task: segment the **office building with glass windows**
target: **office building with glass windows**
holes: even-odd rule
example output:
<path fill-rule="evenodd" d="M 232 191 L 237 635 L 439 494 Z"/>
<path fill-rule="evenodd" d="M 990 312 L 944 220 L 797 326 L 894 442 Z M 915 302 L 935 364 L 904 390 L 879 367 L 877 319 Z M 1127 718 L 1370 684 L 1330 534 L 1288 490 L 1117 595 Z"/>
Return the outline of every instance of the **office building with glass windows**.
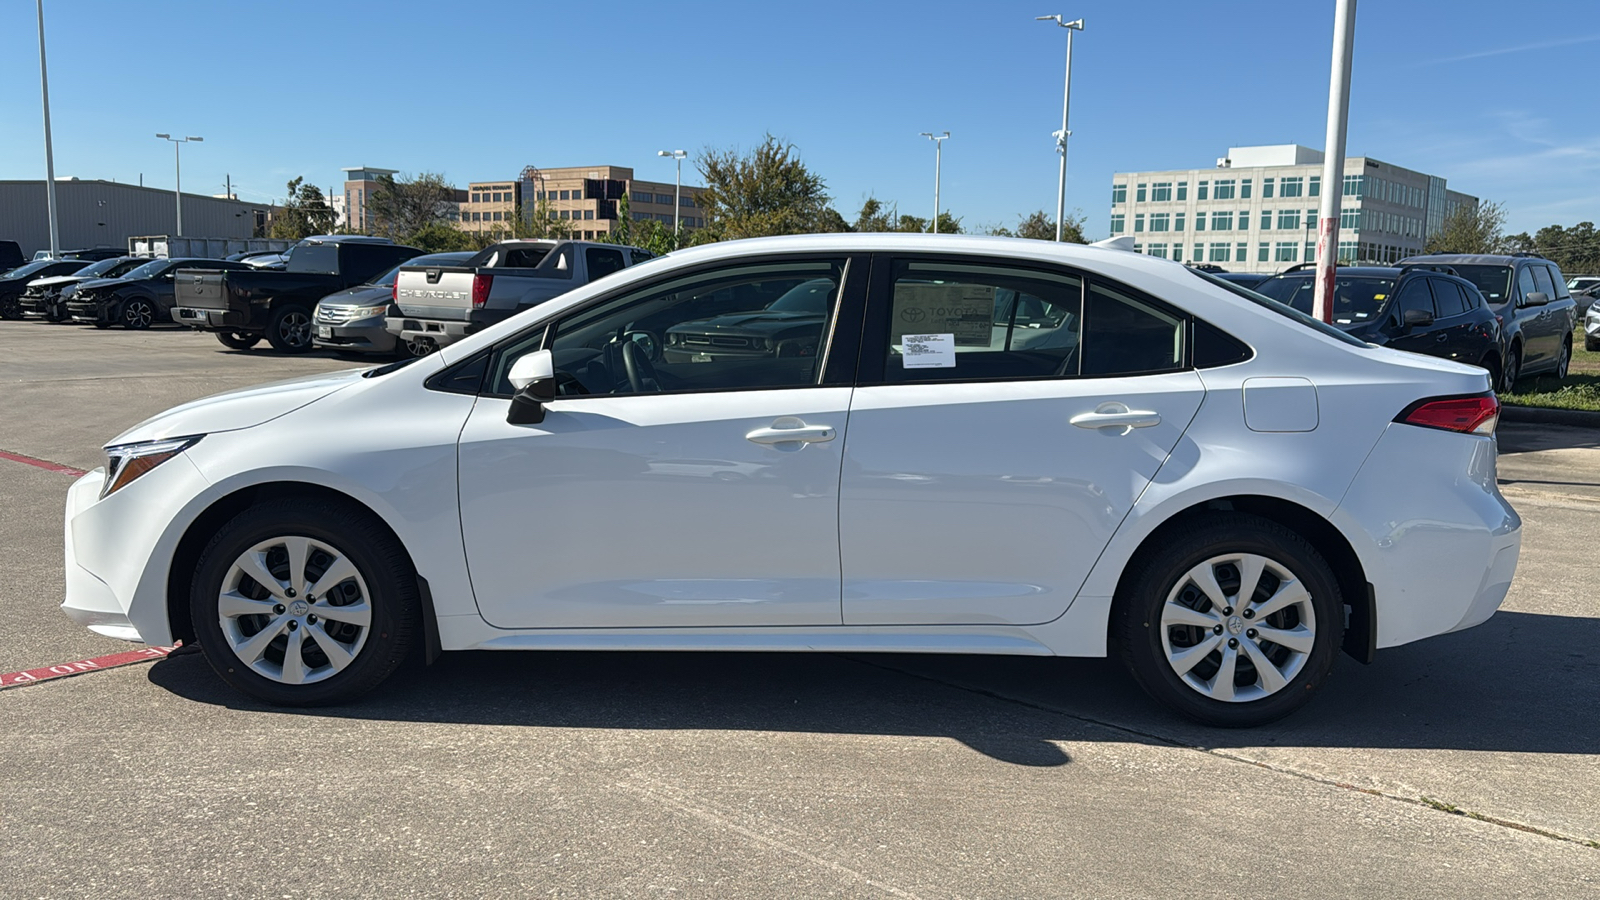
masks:
<path fill-rule="evenodd" d="M 529 217 L 541 210 L 550 218 L 566 222 L 574 238 L 599 239 L 615 229 L 622 211 L 622 198 L 627 196 L 629 217 L 635 221 L 654 220 L 671 228 L 676 208 L 678 225 L 686 232 L 704 226 L 703 212 L 696 201 L 704 188 L 684 184 L 679 192 L 671 182 L 643 181 L 635 178 L 632 168 L 613 166 L 575 167 L 540 169 L 529 165 L 515 180 L 472 182 L 460 206 L 460 228 L 477 232 L 511 231 L 511 223 L 518 212 Z"/>
<path fill-rule="evenodd" d="M 1138 252 L 1185 262 L 1210 263 L 1237 272 L 1274 273 L 1301 262 L 1314 262 L 1322 184 L 1323 152 L 1297 145 L 1234 147 L 1211 168 L 1114 174 L 1109 234 L 1133 236 Z M 1388 264 L 1422 251 L 1428 237 L 1458 205 L 1479 203 L 1477 198 L 1447 189 L 1445 179 L 1363 156 L 1346 159 L 1342 181 L 1338 259 L 1347 264 Z"/>

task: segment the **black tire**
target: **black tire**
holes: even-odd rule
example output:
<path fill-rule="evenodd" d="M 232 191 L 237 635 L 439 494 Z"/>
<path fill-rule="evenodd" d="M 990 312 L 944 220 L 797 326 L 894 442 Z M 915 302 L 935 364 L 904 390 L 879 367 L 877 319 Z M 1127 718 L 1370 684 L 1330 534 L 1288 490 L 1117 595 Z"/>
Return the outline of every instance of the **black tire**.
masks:
<path fill-rule="evenodd" d="M 396 355 L 402 359 L 423 357 L 435 352 L 438 348 L 436 344 L 432 339 L 418 336 L 409 340 L 401 339 L 397 342 Z"/>
<path fill-rule="evenodd" d="M 262 339 L 262 335 L 239 332 L 224 332 L 215 332 L 216 337 L 224 346 L 234 350 L 247 350 L 255 346 Z"/>
<path fill-rule="evenodd" d="M 109 329 L 113 323 L 100 321 L 96 321 L 92 323 L 95 328 L 100 330 Z"/>
<path fill-rule="evenodd" d="M 307 307 L 297 304 L 286 304 L 275 310 L 270 317 L 266 337 L 270 345 L 279 352 L 290 353 L 303 353 L 312 349 L 312 336 L 313 332 L 312 313 Z"/>
<path fill-rule="evenodd" d="M 1216 512 L 1193 517 L 1163 534 L 1156 547 L 1132 563 L 1137 575 L 1119 593 L 1113 607 L 1112 636 L 1131 675 L 1153 698 L 1181 714 L 1208 725 L 1224 727 L 1252 727 L 1279 719 L 1304 705 L 1327 678 L 1342 640 L 1343 604 L 1336 581 L 1326 561 L 1304 537 L 1270 520 L 1242 513 Z M 1161 625 L 1169 599 L 1187 606 L 1198 593 L 1197 609 L 1211 610 L 1203 591 L 1197 592 L 1187 574 L 1232 553 L 1261 556 L 1297 579 L 1310 595 L 1295 606 L 1254 620 L 1251 610 L 1281 582 L 1264 574 L 1258 581 L 1254 600 L 1247 608 L 1219 615 L 1217 626 Z M 1178 650 L 1196 646 L 1191 676 L 1217 684 L 1227 652 L 1239 661 L 1227 692 L 1242 691 L 1261 695 L 1232 702 L 1211 697 L 1177 673 L 1166 652 L 1168 643 Z M 1302 653 L 1257 637 L 1251 623 L 1289 629 L 1311 623 L 1309 649 Z M 1252 653 L 1265 653 L 1294 672 L 1278 688 L 1267 690 L 1266 679 L 1249 661 Z M 1227 591 L 1228 562 L 1206 568 Z M 1215 650 L 1201 652 L 1213 639 L 1212 628 L 1221 628 Z"/>
<path fill-rule="evenodd" d="M 1557 380 L 1565 380 L 1569 373 L 1572 356 L 1572 339 L 1570 334 L 1563 339 L 1561 354 L 1555 373 Z"/>
<path fill-rule="evenodd" d="M 1480 361 L 1479 366 L 1485 369 L 1489 375 L 1489 382 L 1491 389 L 1498 390 L 1501 383 L 1501 368 L 1499 360 L 1494 353 L 1487 355 Z"/>
<path fill-rule="evenodd" d="M 316 706 L 344 703 L 378 686 L 403 662 L 419 637 L 421 616 L 416 575 L 405 550 L 373 514 L 353 504 L 327 500 L 284 497 L 253 506 L 238 514 L 218 531 L 200 556 L 189 595 L 192 622 L 204 655 L 221 678 L 236 689 L 266 703 L 282 706 Z M 253 548 L 283 537 L 306 538 L 342 553 L 354 566 L 357 577 L 344 579 L 331 590 L 357 588 L 363 581 L 371 619 L 364 632 L 353 624 L 355 647 L 351 660 L 340 669 L 320 647 L 321 639 L 338 635 L 345 625 L 330 616 L 317 623 L 316 609 L 328 609 L 327 598 L 301 597 L 310 612 L 296 617 L 294 607 L 274 606 L 268 614 L 233 617 L 234 640 L 245 641 L 242 625 L 253 625 L 252 636 L 270 628 L 278 628 L 256 665 L 285 667 L 289 639 L 298 639 L 308 673 L 321 679 L 292 685 L 255 669 L 233 647 L 222 623 L 221 593 L 236 561 Z M 253 581 L 236 582 L 235 593 L 255 592 L 271 604 L 277 600 Z M 307 577 L 314 571 L 318 557 L 316 551 L 308 554 Z M 274 567 L 272 552 L 263 555 L 269 568 Z M 315 675 L 325 665 L 327 673 Z"/>
<path fill-rule="evenodd" d="M 1585 351 L 1594 352 L 1600 351 L 1600 342 L 1590 337 L 1586 336 L 1585 339 Z"/>
<path fill-rule="evenodd" d="M 0 319 L 9 320 L 19 320 L 23 318 L 21 310 L 19 295 L 5 295 L 0 297 Z"/>
<path fill-rule="evenodd" d="M 1508 394 L 1514 392 L 1516 382 L 1521 374 L 1522 353 L 1520 346 L 1514 346 L 1506 362 L 1502 376 L 1502 383 L 1498 392 Z"/>
<path fill-rule="evenodd" d="M 124 302 L 121 310 L 120 323 L 127 330 L 144 330 L 149 328 L 155 321 L 157 310 L 154 304 L 145 298 L 133 298 Z"/>

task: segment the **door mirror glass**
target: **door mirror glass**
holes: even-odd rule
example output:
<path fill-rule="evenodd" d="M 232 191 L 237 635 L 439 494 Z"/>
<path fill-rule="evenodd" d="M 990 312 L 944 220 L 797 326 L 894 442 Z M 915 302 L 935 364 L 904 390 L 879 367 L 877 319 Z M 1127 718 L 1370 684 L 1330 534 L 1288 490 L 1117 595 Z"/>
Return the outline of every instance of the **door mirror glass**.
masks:
<path fill-rule="evenodd" d="M 1403 310 L 1403 324 L 1406 328 L 1423 327 L 1432 325 L 1434 321 L 1433 313 L 1420 309 L 1410 308 Z"/>
<path fill-rule="evenodd" d="M 1541 306 L 1549 304 L 1549 295 L 1541 291 L 1533 291 L 1524 295 L 1524 305 L 1529 306 Z"/>

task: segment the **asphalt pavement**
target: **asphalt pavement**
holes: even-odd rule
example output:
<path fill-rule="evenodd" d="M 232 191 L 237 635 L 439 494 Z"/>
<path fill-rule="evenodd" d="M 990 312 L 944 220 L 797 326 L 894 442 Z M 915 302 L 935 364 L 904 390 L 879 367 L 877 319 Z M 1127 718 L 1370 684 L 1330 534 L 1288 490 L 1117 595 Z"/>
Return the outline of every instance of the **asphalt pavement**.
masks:
<path fill-rule="evenodd" d="M 1505 424 L 1500 431 L 1502 488 L 1526 521 L 1521 569 L 1503 610 L 1479 628 L 1381 652 L 1371 667 L 1341 659 L 1321 696 L 1286 722 L 1242 732 L 1192 726 L 1152 704 L 1111 661 L 830 654 L 462 653 L 403 675 L 358 704 L 314 711 L 271 710 L 232 692 L 193 654 L 0 692 L 0 897 L 242 897 L 385 896 L 984 897 L 1483 896 L 1600 897 L 1600 611 L 1593 600 L 1591 535 L 1600 527 L 1600 430 Z M 99 445 L 150 414 L 215 391 L 361 363 L 332 357 L 225 351 L 208 336 L 165 329 L 139 333 L 0 321 L 0 450 L 84 469 L 100 464 Z M 122 650 L 129 645 L 88 634 L 60 614 L 61 506 L 71 476 L 0 458 L 0 540 L 7 549 L 0 586 L 0 673 Z"/>

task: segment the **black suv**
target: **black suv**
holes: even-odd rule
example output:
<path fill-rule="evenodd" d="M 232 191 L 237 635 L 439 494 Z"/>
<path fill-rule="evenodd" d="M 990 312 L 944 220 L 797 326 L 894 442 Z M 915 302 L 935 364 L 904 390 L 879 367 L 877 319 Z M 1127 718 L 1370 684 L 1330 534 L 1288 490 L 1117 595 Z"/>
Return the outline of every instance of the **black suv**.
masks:
<path fill-rule="evenodd" d="M 1336 271 L 1332 313 L 1333 325 L 1366 342 L 1481 366 L 1491 372 L 1491 383 L 1499 385 L 1502 368 L 1502 339 L 1496 317 L 1476 287 L 1444 265 L 1388 267 L 1339 267 Z M 1254 290 L 1308 314 L 1312 314 L 1316 275 L 1311 264 L 1303 264 L 1262 282 Z"/>
<path fill-rule="evenodd" d="M 1477 286 L 1502 325 L 1505 364 L 1500 390 L 1509 392 L 1517 379 L 1526 375 L 1549 373 L 1565 379 L 1572 356 L 1572 337 L 1577 317 L 1576 306 L 1557 264 L 1531 254 L 1503 255 L 1435 254 L 1406 258 L 1400 265 L 1447 266 Z"/>

